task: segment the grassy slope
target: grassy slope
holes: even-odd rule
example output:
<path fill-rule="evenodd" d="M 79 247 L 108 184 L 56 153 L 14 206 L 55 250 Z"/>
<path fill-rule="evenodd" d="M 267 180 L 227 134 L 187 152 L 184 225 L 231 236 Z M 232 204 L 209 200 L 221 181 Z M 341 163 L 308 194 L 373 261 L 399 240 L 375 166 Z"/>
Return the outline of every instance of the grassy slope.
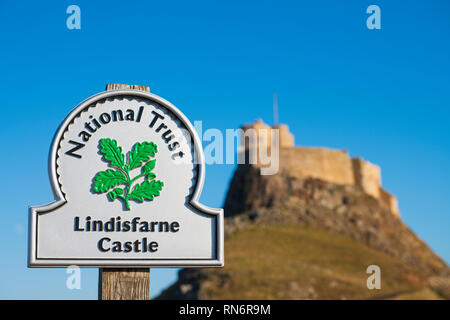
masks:
<path fill-rule="evenodd" d="M 289 226 L 262 226 L 241 232 L 237 232 L 228 237 L 225 243 L 225 268 L 207 271 L 216 274 L 228 273 L 230 277 L 222 277 L 225 281 L 219 284 L 215 281 L 206 282 L 202 291 L 202 296 L 215 299 L 362 299 L 378 297 L 393 298 L 398 297 L 409 298 L 439 298 L 426 290 L 423 276 L 400 260 L 374 250 L 342 236 L 325 231 L 291 225 Z M 368 290 L 366 286 L 367 277 L 366 268 L 373 263 L 381 267 L 382 290 Z"/>

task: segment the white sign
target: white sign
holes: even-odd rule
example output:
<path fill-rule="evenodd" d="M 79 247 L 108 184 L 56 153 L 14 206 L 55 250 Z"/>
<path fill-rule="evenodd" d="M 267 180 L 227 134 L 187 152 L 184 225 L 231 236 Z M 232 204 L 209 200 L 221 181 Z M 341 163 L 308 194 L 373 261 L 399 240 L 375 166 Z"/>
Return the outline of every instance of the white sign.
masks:
<path fill-rule="evenodd" d="M 223 210 L 206 207 L 198 202 L 202 190 L 205 173 L 204 157 L 201 142 L 189 120 L 171 103 L 153 94 L 134 90 L 113 90 L 94 95 L 81 103 L 66 118 L 55 135 L 49 158 L 49 174 L 56 201 L 46 205 L 30 207 L 29 267 L 64 266 L 74 265 L 89 267 L 116 266 L 154 267 L 224 266 L 223 240 Z"/>

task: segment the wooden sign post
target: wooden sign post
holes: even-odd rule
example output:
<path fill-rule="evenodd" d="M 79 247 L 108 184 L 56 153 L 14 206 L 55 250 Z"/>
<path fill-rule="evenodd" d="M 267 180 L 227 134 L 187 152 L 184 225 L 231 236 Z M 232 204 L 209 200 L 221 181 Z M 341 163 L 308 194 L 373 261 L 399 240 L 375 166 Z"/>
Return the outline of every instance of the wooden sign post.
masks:
<path fill-rule="evenodd" d="M 99 287 L 98 300 L 149 300 L 150 284 L 150 268 L 99 268 Z M 106 90 L 130 89 L 141 90 L 146 92 L 150 92 L 150 88 L 147 86 L 143 86 L 120 84 L 106 84 Z"/>
<path fill-rule="evenodd" d="M 99 300 L 149 300 L 150 268 L 99 268 Z"/>
<path fill-rule="evenodd" d="M 82 102 L 70 112 L 59 127 L 54 137 L 49 158 L 49 174 L 55 200 L 47 205 L 30 207 L 29 220 L 29 244 L 28 267 L 64 267 L 73 266 L 99 268 L 99 300 L 149 300 L 150 267 L 221 267 L 224 263 L 223 236 L 223 209 L 210 208 L 199 202 L 205 176 L 205 162 L 201 140 L 189 119 L 170 102 L 150 92 L 149 87 L 136 85 L 108 84 L 105 91 L 92 96 Z"/>

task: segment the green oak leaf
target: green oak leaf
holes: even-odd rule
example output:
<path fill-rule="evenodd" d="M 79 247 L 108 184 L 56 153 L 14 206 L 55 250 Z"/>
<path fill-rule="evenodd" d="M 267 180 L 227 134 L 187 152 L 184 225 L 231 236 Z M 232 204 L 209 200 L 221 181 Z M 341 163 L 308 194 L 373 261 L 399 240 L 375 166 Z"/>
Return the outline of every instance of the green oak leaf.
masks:
<path fill-rule="evenodd" d="M 123 189 L 119 188 L 115 188 L 115 189 L 108 193 L 109 198 L 113 201 L 114 200 L 119 196 L 123 194 Z"/>
<path fill-rule="evenodd" d="M 122 172 L 113 170 L 111 169 L 107 169 L 109 170 L 98 172 L 96 175 L 94 179 L 94 183 L 93 190 L 98 193 L 102 193 L 107 191 L 113 187 L 123 183 L 127 183 L 127 181 Z"/>
<path fill-rule="evenodd" d="M 152 142 L 148 142 L 136 143 L 128 154 L 127 160 L 122 152 L 122 147 L 118 146 L 117 141 L 109 138 L 99 140 L 100 153 L 102 154 L 105 161 L 109 162 L 109 166 L 116 168 L 114 169 L 109 169 L 97 173 L 93 180 L 92 190 L 97 193 L 102 193 L 107 192 L 107 197 L 112 201 L 119 199 L 124 202 L 126 210 L 130 210 L 130 205 L 129 200 L 135 200 L 139 202 L 146 200 L 153 200 L 155 196 L 159 196 L 164 184 L 162 181 L 155 181 L 156 175 L 152 171 L 155 167 L 156 163 L 156 159 L 150 160 L 151 157 L 154 157 L 157 151 L 157 145 Z M 130 177 L 130 171 L 133 169 L 142 166 L 142 172 L 134 177 Z M 143 177 L 145 177 L 143 182 L 132 187 L 134 182 Z M 122 185 L 122 187 L 117 186 Z"/>
<path fill-rule="evenodd" d="M 144 142 L 142 143 L 136 143 L 133 148 L 129 155 L 129 170 L 131 170 L 142 165 L 143 161 L 148 161 L 150 156 L 154 156 L 157 151 L 157 146 L 155 143 L 151 142 Z"/>
<path fill-rule="evenodd" d="M 122 147 L 118 146 L 116 140 L 113 140 L 109 138 L 105 138 L 107 139 L 100 139 L 100 152 L 105 156 L 103 156 L 106 161 L 110 162 L 111 165 L 115 167 L 122 168 L 123 169 L 125 156 L 122 152 Z"/>
<path fill-rule="evenodd" d="M 140 184 L 135 186 L 135 187 L 129 196 L 129 199 L 134 199 L 140 202 L 142 202 L 145 200 L 153 200 L 154 196 L 159 196 L 161 191 L 164 184 L 162 181 L 157 180 L 148 181 L 150 180 L 145 180 L 144 182 Z"/>
<path fill-rule="evenodd" d="M 143 173 L 147 174 L 151 173 L 151 171 L 155 168 L 156 162 L 156 160 L 152 160 L 148 162 L 143 166 L 142 171 Z"/>
<path fill-rule="evenodd" d="M 117 195 L 114 189 L 113 191 L 112 191 L 108 193 L 108 197 L 113 201 L 114 200 L 117 198 Z"/>

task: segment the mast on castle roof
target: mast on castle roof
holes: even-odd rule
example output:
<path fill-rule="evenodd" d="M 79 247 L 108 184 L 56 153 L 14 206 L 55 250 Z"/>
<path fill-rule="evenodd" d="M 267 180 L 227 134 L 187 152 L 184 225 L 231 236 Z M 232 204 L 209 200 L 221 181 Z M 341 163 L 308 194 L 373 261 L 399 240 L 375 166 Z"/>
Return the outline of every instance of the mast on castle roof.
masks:
<path fill-rule="evenodd" d="M 278 107 L 277 94 L 275 90 L 273 93 L 273 126 L 278 126 L 278 120 L 279 122 L 278 115 Z"/>

